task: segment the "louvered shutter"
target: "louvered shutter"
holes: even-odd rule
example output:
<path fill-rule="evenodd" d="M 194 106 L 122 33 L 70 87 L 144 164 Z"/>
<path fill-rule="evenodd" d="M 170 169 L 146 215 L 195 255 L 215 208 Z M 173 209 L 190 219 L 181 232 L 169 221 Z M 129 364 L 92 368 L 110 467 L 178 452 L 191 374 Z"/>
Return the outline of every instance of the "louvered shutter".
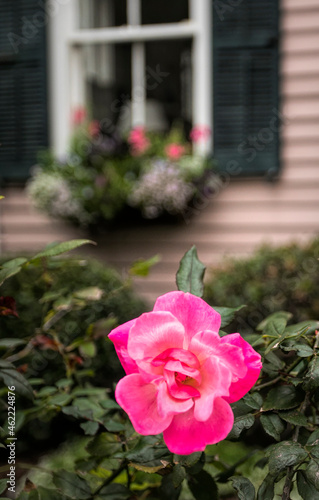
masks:
<path fill-rule="evenodd" d="M 11 180 L 16 179 L 21 180 L 27 177 L 30 169 L 36 161 L 38 151 L 47 146 L 47 102 L 46 79 L 46 14 L 43 7 L 44 2 L 37 0 L 0 0 L 0 178 Z"/>
<path fill-rule="evenodd" d="M 213 0 L 214 20 L 213 24 L 214 58 L 214 155 L 221 170 L 242 175 L 274 175 L 279 169 L 279 136 L 278 131 L 282 118 L 278 110 L 278 0 Z"/>

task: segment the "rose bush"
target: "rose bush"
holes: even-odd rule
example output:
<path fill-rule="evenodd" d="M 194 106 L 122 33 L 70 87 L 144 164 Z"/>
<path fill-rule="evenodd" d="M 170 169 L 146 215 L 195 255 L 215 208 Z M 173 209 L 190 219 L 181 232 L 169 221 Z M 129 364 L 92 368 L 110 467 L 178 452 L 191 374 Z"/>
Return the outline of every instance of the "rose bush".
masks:
<path fill-rule="evenodd" d="M 257 380 L 261 369 L 261 356 L 237 333 L 222 337 L 218 334 L 221 323 L 221 315 L 200 298 L 190 293 L 178 291 L 168 293 L 158 298 L 152 312 L 147 313 L 116 328 L 109 335 L 115 346 L 118 356 L 127 375 L 118 383 L 115 394 L 117 402 L 127 413 L 136 431 L 143 435 L 149 435 L 163 433 L 164 441 L 171 452 L 183 455 L 204 450 L 206 445 L 216 443 L 226 438 L 233 426 L 234 418 L 230 404 L 239 400 L 250 390 Z"/>

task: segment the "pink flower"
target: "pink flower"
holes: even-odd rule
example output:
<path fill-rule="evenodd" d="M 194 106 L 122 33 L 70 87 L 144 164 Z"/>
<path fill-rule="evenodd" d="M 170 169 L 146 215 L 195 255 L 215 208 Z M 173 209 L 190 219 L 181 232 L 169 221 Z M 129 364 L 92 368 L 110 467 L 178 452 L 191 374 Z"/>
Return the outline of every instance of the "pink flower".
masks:
<path fill-rule="evenodd" d="M 173 143 L 166 146 L 165 151 L 166 154 L 170 160 L 179 160 L 181 156 L 185 153 L 185 148 L 183 145 L 175 143 Z"/>
<path fill-rule="evenodd" d="M 91 137 L 97 136 L 100 132 L 100 123 L 98 120 L 94 120 L 89 123 L 88 128 L 89 133 Z"/>
<path fill-rule="evenodd" d="M 133 155 L 137 156 L 142 154 L 147 151 L 150 145 L 150 141 L 149 140 L 146 136 L 144 127 L 141 126 L 133 128 L 129 134 L 128 141 L 131 146 L 131 151 Z"/>
<path fill-rule="evenodd" d="M 118 356 L 127 375 L 120 380 L 116 388 L 115 396 L 118 403 L 127 413 L 136 431 L 143 435 L 163 433 L 164 440 L 171 452 L 179 454 L 188 454 L 205 449 L 206 445 L 216 443 L 224 439 L 232 429 L 234 418 L 229 404 L 242 398 L 257 381 L 261 368 L 261 357 L 237 332 L 220 338 L 218 334 L 221 322 L 220 315 L 203 300 L 189 293 L 177 292 L 170 292 L 158 298 L 152 312 L 147 313 L 114 329 L 109 336 L 114 343 Z"/>
<path fill-rule="evenodd" d="M 83 107 L 79 107 L 75 109 L 72 114 L 72 121 L 73 125 L 78 126 L 82 124 L 85 120 L 87 116 L 87 113 L 85 108 Z"/>
<path fill-rule="evenodd" d="M 190 133 L 190 138 L 194 143 L 198 142 L 202 140 L 205 140 L 209 138 L 211 134 L 211 129 L 207 126 L 202 126 L 198 125 L 198 126 L 193 127 Z"/>

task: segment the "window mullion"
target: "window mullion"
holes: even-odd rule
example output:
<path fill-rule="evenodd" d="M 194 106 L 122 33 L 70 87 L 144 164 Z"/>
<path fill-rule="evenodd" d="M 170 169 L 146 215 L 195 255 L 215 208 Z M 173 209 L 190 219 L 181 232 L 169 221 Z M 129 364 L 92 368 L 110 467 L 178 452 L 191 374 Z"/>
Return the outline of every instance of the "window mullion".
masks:
<path fill-rule="evenodd" d="M 144 42 L 136 42 L 132 44 L 132 54 L 131 58 L 132 72 L 132 85 L 131 100 L 132 104 L 131 119 L 132 128 L 139 125 L 145 125 L 146 119 L 146 82 L 145 75 L 146 71 L 145 64 L 145 46 Z M 127 0 L 127 22 L 129 26 L 141 26 L 142 19 L 141 18 L 141 0 Z"/>

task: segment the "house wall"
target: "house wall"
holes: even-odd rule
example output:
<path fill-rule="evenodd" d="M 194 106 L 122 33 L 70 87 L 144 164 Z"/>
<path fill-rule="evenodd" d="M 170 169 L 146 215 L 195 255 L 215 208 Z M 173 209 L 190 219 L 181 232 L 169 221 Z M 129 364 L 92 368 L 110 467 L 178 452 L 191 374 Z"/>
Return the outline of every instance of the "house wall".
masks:
<path fill-rule="evenodd" d="M 319 0 L 282 0 L 281 31 L 281 110 L 283 117 L 281 154 L 282 158 L 282 169 L 278 180 L 270 182 L 264 179 L 227 180 L 210 200 L 203 200 L 203 206 L 192 219 L 177 226 L 163 226 L 155 225 L 138 229 L 117 230 L 97 237 L 98 247 L 87 250 L 91 254 L 117 266 L 121 270 L 126 269 L 134 259 L 150 257 L 157 253 L 161 255 L 161 262 L 155 266 L 147 279 L 136 280 L 136 288 L 152 303 L 158 295 L 175 288 L 174 277 L 180 258 L 195 243 L 200 259 L 208 266 L 216 265 L 225 256 L 246 256 L 263 243 L 278 245 L 293 241 L 304 242 L 317 234 L 319 226 Z M 79 232 L 47 219 L 32 211 L 20 190 L 8 190 L 6 200 L 1 201 L 1 238 L 2 252 L 7 252 L 41 247 L 52 240 L 83 236 Z"/>

